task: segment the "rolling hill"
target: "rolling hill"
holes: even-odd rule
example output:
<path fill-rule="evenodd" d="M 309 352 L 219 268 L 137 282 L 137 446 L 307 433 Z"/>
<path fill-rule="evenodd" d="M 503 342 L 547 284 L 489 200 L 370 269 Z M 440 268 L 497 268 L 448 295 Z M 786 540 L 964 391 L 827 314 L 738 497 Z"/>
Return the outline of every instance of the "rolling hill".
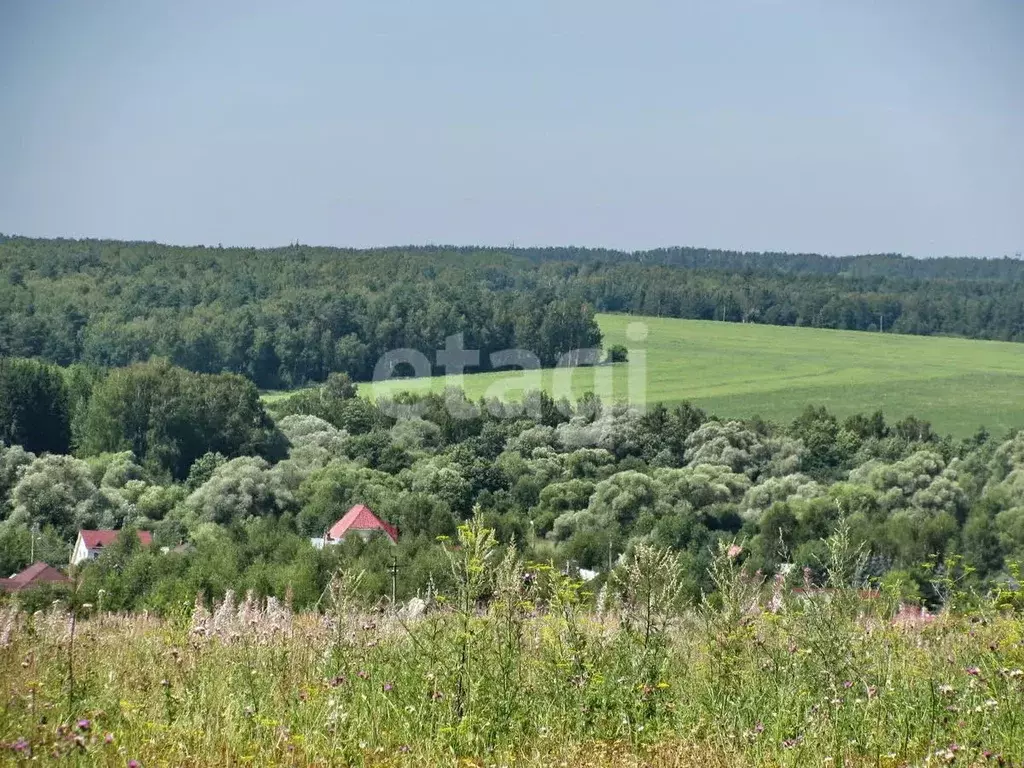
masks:
<path fill-rule="evenodd" d="M 962 437 L 971 434 L 983 425 L 995 434 L 1024 425 L 1024 347 L 1016 343 L 802 328 L 605 314 L 597 316 L 606 345 L 623 344 L 631 349 L 631 363 L 571 370 L 572 397 L 601 389 L 601 382 L 611 379 L 612 400 L 637 399 L 638 386 L 630 393 L 628 384 L 629 368 L 646 356 L 646 402 L 688 400 L 722 417 L 746 417 L 760 415 L 780 422 L 794 417 L 808 404 L 822 404 L 840 416 L 880 409 L 892 420 L 911 414 L 931 421 L 936 430 Z M 417 380 L 401 379 L 360 386 L 365 395 L 375 396 L 404 390 L 423 391 L 461 384 L 473 399 L 489 394 L 512 399 L 538 381 L 557 396 L 567 391 L 565 383 L 556 381 L 557 371 L 546 370 L 529 374 L 496 372 L 466 375 L 461 382 L 448 376 Z M 643 323 L 647 338 L 639 343 L 626 338 L 630 323 Z M 524 375 L 540 376 L 524 386 Z"/>

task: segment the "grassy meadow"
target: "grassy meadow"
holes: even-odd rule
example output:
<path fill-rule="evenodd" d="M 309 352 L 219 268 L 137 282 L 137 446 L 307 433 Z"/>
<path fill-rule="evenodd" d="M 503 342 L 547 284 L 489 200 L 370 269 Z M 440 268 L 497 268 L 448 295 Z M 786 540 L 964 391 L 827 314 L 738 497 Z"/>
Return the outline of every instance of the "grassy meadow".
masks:
<path fill-rule="evenodd" d="M 559 573 L 499 557 L 487 530 L 466 526 L 452 559 L 459 586 L 426 613 L 366 612 L 348 600 L 350 583 L 338 578 L 328 592 L 324 614 L 294 614 L 285 603 L 227 597 L 211 611 L 200 602 L 177 618 L 95 615 L 89 606 L 61 607 L 31 617 L 0 609 L 0 670 L 4 696 L 0 717 L 0 762 L 118 766 L 297 765 L 425 766 L 791 766 L 1020 765 L 1024 757 L 1024 651 L 1021 620 L 991 601 L 975 604 L 971 613 L 902 616 L 887 595 L 868 601 L 833 569 L 829 593 L 800 595 L 742 570 L 738 546 L 722 552 L 714 568 L 717 596 L 694 609 L 678 603 L 677 564 L 669 554 L 641 546 L 630 564 L 620 567 L 613 589 L 595 599 Z"/>
<path fill-rule="evenodd" d="M 462 385 L 473 400 L 485 395 L 516 399 L 524 389 L 539 388 L 574 399 L 588 390 L 609 393 L 614 400 L 636 400 L 636 391 L 644 391 L 647 403 L 689 401 L 721 417 L 763 416 L 781 422 L 795 417 L 807 404 L 824 405 L 840 417 L 881 409 L 891 422 L 910 414 L 931 421 L 937 431 L 964 438 L 983 425 L 996 435 L 1024 424 L 1024 346 L 1014 343 L 930 337 L 604 314 L 598 316 L 606 348 L 619 343 L 631 349 L 630 363 L 570 370 L 571 381 L 558 381 L 556 371 L 469 374 L 461 378 L 399 379 L 360 387 L 370 397 L 405 391 L 438 391 L 449 385 Z M 629 367 L 639 368 L 642 355 L 645 359 L 644 387 L 629 387 Z M 643 341 L 632 340 L 626 330 L 634 322 L 647 333 Z M 270 400 L 284 393 L 271 393 Z"/>

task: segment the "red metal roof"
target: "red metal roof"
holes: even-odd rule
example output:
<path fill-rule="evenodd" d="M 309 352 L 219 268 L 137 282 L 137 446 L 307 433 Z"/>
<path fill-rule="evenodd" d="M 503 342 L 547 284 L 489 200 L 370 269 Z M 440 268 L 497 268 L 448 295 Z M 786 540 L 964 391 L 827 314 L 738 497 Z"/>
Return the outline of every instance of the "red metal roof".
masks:
<path fill-rule="evenodd" d="M 116 530 L 81 530 L 80 534 L 87 549 L 92 549 L 109 546 L 115 541 L 120 531 Z M 137 531 L 140 542 L 143 546 L 149 546 L 152 542 L 152 534 L 148 531 Z"/>
<path fill-rule="evenodd" d="M 326 538 L 330 540 L 340 540 L 350 531 L 383 531 L 393 542 L 397 542 L 398 532 L 395 527 L 383 521 L 374 514 L 370 508 L 362 504 L 356 504 L 328 530 Z"/>

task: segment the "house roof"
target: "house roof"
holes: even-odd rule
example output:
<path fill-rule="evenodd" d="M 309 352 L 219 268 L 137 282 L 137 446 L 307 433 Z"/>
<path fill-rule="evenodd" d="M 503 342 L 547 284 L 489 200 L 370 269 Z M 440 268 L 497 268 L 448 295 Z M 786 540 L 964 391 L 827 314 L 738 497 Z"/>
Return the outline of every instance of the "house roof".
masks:
<path fill-rule="evenodd" d="M 60 571 L 43 562 L 36 562 L 19 573 L 8 579 L 0 579 L 0 590 L 14 592 L 37 584 L 68 581 L 67 577 Z"/>
<path fill-rule="evenodd" d="M 111 545 L 116 539 L 120 531 L 116 530 L 80 530 L 80 534 L 87 549 L 94 549 Z M 141 531 L 137 531 L 140 542 L 143 546 L 149 546 L 152 542 L 152 534 L 148 531 Z"/>
<path fill-rule="evenodd" d="M 362 504 L 358 504 L 349 509 L 347 513 L 330 528 L 326 538 L 330 540 L 342 539 L 350 531 L 383 531 L 393 542 L 397 542 L 398 534 L 397 528 L 383 521 L 373 513 L 370 508 Z"/>

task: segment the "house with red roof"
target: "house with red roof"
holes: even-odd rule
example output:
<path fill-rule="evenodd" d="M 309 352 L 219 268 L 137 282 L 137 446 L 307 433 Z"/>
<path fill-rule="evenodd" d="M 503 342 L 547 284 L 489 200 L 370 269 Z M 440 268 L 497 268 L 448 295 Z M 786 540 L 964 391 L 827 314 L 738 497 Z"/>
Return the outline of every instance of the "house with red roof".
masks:
<path fill-rule="evenodd" d="M 323 538 L 323 544 L 331 544 L 340 542 L 350 535 L 357 535 L 366 540 L 373 536 L 382 534 L 388 537 L 393 543 L 397 543 L 398 535 L 398 529 L 378 517 L 370 508 L 363 504 L 357 504 L 349 509 L 345 515 L 331 526 Z"/>
<path fill-rule="evenodd" d="M 0 578 L 0 591 L 7 592 L 17 592 L 45 584 L 68 583 L 69 579 L 59 570 L 43 562 L 36 562 L 19 573 L 9 578 Z"/>
<path fill-rule="evenodd" d="M 76 565 L 87 560 L 97 558 L 108 547 L 115 542 L 120 531 L 116 530 L 80 530 L 71 558 L 71 565 Z M 137 534 L 141 544 L 146 547 L 152 545 L 152 533 L 139 530 Z"/>

